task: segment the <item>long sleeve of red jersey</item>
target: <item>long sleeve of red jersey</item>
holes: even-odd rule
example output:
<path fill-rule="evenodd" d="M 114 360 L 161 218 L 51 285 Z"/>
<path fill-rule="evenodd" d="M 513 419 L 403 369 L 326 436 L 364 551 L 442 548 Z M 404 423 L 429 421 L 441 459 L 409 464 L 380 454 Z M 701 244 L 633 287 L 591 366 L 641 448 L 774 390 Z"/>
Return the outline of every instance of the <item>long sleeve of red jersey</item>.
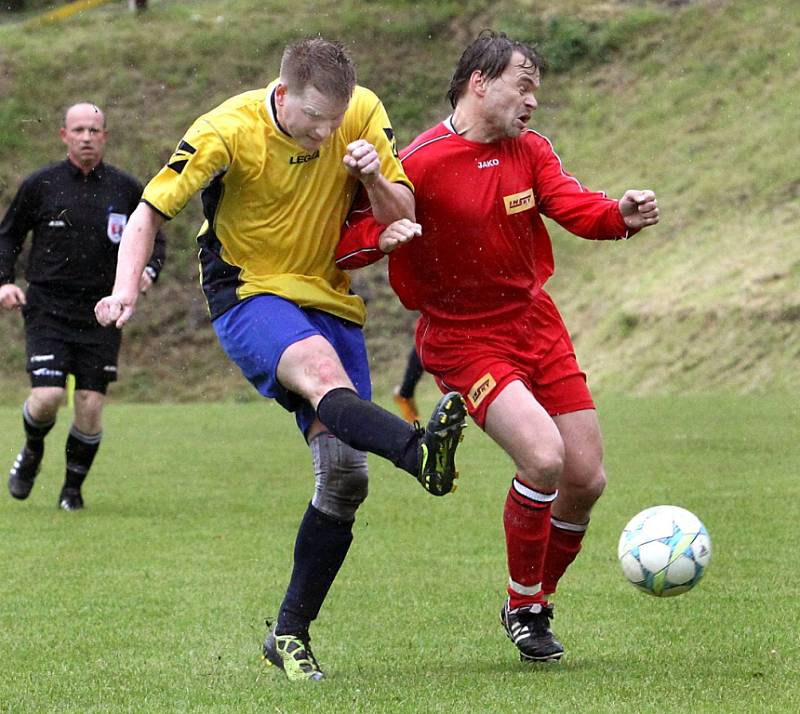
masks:
<path fill-rule="evenodd" d="M 631 237 L 636 231 L 627 227 L 621 214 L 616 200 L 607 197 L 604 193 L 591 191 L 564 170 L 562 163 L 549 141 L 544 137 L 533 132 L 537 139 L 534 144 L 536 159 L 535 190 L 539 211 L 569 231 L 583 238 L 600 240 L 607 239 L 625 239 Z"/>
<path fill-rule="evenodd" d="M 343 270 L 352 270 L 364 267 L 378 261 L 385 255 L 379 248 L 379 238 L 384 229 L 383 225 L 377 222 L 369 209 L 353 210 L 348 217 L 342 229 L 341 236 L 335 252 L 335 260 L 337 267 Z"/>

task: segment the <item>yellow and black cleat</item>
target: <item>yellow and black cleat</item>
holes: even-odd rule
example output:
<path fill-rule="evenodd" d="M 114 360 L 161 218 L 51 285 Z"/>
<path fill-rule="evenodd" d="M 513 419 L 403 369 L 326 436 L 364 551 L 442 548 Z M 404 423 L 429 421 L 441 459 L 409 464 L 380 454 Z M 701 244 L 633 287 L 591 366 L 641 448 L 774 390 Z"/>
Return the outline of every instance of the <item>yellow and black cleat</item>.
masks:
<path fill-rule="evenodd" d="M 274 627 L 272 627 L 262 648 L 262 658 L 268 666 L 275 666 L 283 670 L 290 681 L 319 681 L 324 679 L 324 675 L 317 662 L 310 647 L 310 639 L 307 635 L 303 637 L 289 634 L 276 636 Z"/>
<path fill-rule="evenodd" d="M 459 475 L 455 467 L 455 453 L 459 443 L 463 440 L 463 431 L 466 425 L 467 410 L 463 398 L 456 392 L 450 392 L 442 397 L 437 404 L 422 436 L 420 467 L 417 479 L 428 492 L 437 496 L 443 496 L 454 491 L 456 487 L 455 482 Z"/>

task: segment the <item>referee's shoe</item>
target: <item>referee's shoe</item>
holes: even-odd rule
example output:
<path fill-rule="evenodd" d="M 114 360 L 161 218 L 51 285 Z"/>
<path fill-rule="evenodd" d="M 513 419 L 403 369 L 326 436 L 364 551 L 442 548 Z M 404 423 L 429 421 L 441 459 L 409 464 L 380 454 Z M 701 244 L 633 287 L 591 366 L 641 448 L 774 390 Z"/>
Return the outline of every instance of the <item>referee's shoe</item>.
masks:
<path fill-rule="evenodd" d="M 8 484 L 8 488 L 11 496 L 17 499 L 22 500 L 26 499 L 29 495 L 33 487 L 36 476 L 39 471 L 43 455 L 43 452 L 35 452 L 28 448 L 27 443 L 20 451 L 15 460 L 9 473 Z"/>
<path fill-rule="evenodd" d="M 76 511 L 85 507 L 80 489 L 75 487 L 70 487 L 65 484 L 62 489 L 59 496 L 58 505 L 62 510 L 71 511 Z"/>

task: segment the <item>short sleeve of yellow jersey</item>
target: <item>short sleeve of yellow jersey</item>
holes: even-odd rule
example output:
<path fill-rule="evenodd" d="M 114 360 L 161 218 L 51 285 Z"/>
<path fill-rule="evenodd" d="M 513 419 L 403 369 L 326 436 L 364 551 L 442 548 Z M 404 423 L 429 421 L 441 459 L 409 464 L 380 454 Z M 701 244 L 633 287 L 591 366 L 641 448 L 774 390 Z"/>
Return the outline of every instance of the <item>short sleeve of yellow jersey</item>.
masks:
<path fill-rule="evenodd" d="M 226 171 L 231 161 L 232 153 L 225 138 L 214 128 L 206 116 L 201 116 L 190 127 L 166 164 L 146 186 L 141 199 L 167 218 L 173 218 L 181 211 L 196 192 L 205 186 L 217 175 Z"/>
<path fill-rule="evenodd" d="M 358 86 L 350 103 L 357 109 L 350 114 L 353 121 L 361 121 L 362 125 L 347 128 L 354 132 L 349 135 L 366 140 L 374 146 L 381 160 L 381 172 L 388 181 L 395 183 L 402 183 L 406 185 L 413 191 L 413 184 L 406 175 L 399 160 L 395 136 L 387 113 L 380 99 L 371 90 Z"/>

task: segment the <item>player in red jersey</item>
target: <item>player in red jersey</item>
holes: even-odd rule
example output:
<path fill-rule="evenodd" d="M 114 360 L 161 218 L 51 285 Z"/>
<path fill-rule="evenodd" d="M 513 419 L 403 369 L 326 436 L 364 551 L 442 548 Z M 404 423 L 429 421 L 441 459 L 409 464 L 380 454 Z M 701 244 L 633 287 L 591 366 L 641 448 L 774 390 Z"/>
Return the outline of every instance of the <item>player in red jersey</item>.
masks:
<path fill-rule="evenodd" d="M 508 598 L 500 611 L 502 624 L 524 661 L 560 660 L 564 649 L 551 633 L 552 599 L 557 583 L 580 550 L 592 508 L 607 483 L 602 462 L 602 438 L 594 404 L 562 318 L 543 286 L 554 269 L 551 242 L 541 216 L 549 217 L 577 235 L 591 239 L 626 239 L 638 230 L 658 222 L 659 212 L 653 191 L 629 190 L 617 201 L 587 189 L 565 171 L 549 140 L 526 126 L 537 106 L 540 60 L 533 49 L 502 34 L 485 32 L 465 50 L 454 73 L 448 96 L 455 110 L 449 118 L 417 138 L 401 155 L 404 169 L 416 187 L 416 223 L 404 219 L 384 228 L 366 213 L 353 213 L 336 254 L 339 267 L 357 268 L 390 253 L 389 280 L 406 308 L 421 311 L 415 342 L 424 368 L 433 374 L 442 390 L 457 390 L 465 397 L 471 416 L 513 459 L 517 468 L 505 501 L 504 518 L 509 573 Z"/>

